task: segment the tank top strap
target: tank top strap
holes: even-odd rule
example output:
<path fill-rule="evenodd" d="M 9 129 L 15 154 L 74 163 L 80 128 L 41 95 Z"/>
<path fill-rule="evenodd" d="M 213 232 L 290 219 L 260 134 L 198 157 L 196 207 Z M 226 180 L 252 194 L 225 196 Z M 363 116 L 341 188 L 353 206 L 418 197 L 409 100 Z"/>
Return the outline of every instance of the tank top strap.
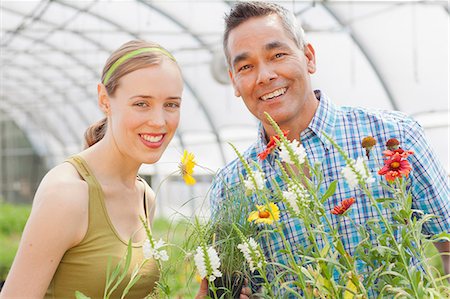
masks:
<path fill-rule="evenodd" d="M 100 189 L 100 185 L 87 164 L 85 160 L 81 157 L 77 155 L 68 158 L 66 161 L 67 162 L 71 163 L 76 169 L 82 178 L 88 183 L 89 187 L 95 187 L 96 189 Z"/>
<path fill-rule="evenodd" d="M 87 182 L 89 190 L 89 220 L 88 235 L 90 232 L 91 227 L 108 227 L 109 225 L 106 209 L 104 205 L 103 198 L 103 192 L 102 188 L 100 184 L 93 174 L 85 160 L 79 155 L 75 155 L 70 157 L 65 161 L 72 164 L 75 168 L 81 177 Z"/>
<path fill-rule="evenodd" d="M 149 228 L 150 226 L 151 228 L 149 220 L 150 210 L 152 207 L 151 208 L 149 199 L 150 195 L 150 187 L 146 181 L 141 177 L 138 174 L 137 179 L 144 184 L 144 210 L 146 218 L 146 222 Z"/>

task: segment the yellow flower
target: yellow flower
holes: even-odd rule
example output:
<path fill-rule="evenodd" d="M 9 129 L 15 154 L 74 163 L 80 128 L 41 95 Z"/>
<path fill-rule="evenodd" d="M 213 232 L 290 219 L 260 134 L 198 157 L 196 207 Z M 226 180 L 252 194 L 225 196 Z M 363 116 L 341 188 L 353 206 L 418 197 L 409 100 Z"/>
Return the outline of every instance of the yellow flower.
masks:
<path fill-rule="evenodd" d="M 180 172 L 184 180 L 187 185 L 194 185 L 196 182 L 195 178 L 192 176 L 193 172 L 193 169 L 196 164 L 194 155 L 186 150 L 185 149 L 180 163 L 179 162 L 179 166 Z"/>
<path fill-rule="evenodd" d="M 256 223 L 262 223 L 271 224 L 275 221 L 278 221 L 280 218 L 280 212 L 278 206 L 271 202 L 265 205 L 256 205 L 257 209 L 257 211 L 255 211 L 251 212 L 248 218 L 249 222 L 253 221 Z"/>
<path fill-rule="evenodd" d="M 343 298 L 346 299 L 351 299 L 355 298 L 356 294 L 358 293 L 357 290 L 358 290 L 356 285 L 353 283 L 352 278 L 352 274 L 350 273 L 346 276 L 348 276 L 348 280 L 345 291 L 344 292 Z"/>

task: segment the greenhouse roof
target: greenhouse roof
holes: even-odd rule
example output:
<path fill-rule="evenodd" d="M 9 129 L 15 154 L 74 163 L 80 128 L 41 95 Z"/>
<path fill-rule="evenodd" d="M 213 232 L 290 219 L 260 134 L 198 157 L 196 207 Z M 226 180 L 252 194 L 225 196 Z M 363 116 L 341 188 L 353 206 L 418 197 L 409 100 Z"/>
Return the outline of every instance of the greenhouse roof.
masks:
<path fill-rule="evenodd" d="M 82 150 L 83 134 L 87 126 L 103 117 L 97 105 L 97 85 L 102 67 L 110 53 L 130 39 L 142 39 L 156 41 L 172 52 L 182 68 L 185 85 L 180 126 L 176 136 L 159 164 L 143 166 L 143 172 L 165 174 L 173 172 L 184 148 L 195 153 L 199 163 L 215 170 L 235 157 L 229 142 L 244 150 L 255 138 L 257 121 L 247 110 L 241 99 L 236 98 L 229 82 L 221 47 L 224 14 L 229 11 L 232 1 L 139 1 L 43 1 L 1 1 L 1 64 L 0 109 L 25 132 L 37 153 L 44 157 L 49 167 L 62 161 L 65 157 Z M 403 111 L 419 121 L 444 165 L 449 171 L 449 7 L 447 1 L 275 1 L 294 12 L 304 26 L 308 39 L 316 49 L 317 71 L 312 77 L 314 88 L 321 89 L 337 104 Z"/>

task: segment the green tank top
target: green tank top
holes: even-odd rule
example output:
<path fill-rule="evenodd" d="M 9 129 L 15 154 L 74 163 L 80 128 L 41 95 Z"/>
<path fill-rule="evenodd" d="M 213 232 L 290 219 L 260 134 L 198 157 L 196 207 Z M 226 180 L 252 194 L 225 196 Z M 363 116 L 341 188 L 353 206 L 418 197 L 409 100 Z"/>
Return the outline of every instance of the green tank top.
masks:
<path fill-rule="evenodd" d="M 45 298 L 75 298 L 75 291 L 79 291 L 91 298 L 102 298 L 104 293 L 108 263 L 110 263 L 110 270 L 114 268 L 126 254 L 128 240 L 122 240 L 113 226 L 106 209 L 102 188 L 90 170 L 86 162 L 79 156 L 74 156 L 66 160 L 75 167 L 83 179 L 89 184 L 89 221 L 86 235 L 80 243 L 67 251 L 62 258 L 49 286 Z M 153 291 L 159 276 L 157 265 L 154 260 L 148 260 L 140 271 L 141 277 L 128 293 L 127 298 L 143 298 Z M 142 246 L 144 241 L 137 243 L 132 243 L 132 262 L 126 277 L 110 298 L 120 298 L 129 280 L 134 267 L 144 261 Z M 148 185 L 142 180 L 146 186 L 145 201 L 146 212 L 148 216 Z"/>

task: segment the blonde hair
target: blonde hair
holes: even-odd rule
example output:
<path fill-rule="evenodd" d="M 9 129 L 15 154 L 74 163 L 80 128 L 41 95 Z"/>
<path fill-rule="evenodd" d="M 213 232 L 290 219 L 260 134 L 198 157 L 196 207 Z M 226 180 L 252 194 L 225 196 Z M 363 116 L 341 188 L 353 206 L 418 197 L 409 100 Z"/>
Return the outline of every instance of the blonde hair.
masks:
<path fill-rule="evenodd" d="M 165 58 L 172 59 L 163 52 L 169 53 L 157 43 L 138 40 L 133 40 L 124 44 L 110 55 L 106 62 L 102 72 L 101 82 L 105 82 L 105 78 L 108 72 L 115 62 L 127 54 L 134 51 L 144 48 L 150 48 L 161 49 L 164 51 L 146 51 L 133 56 L 119 64 L 112 74 L 110 71 L 109 77 L 105 85 L 105 88 L 109 96 L 113 96 L 120 83 L 119 80 L 124 76 L 136 70 L 152 65 L 158 64 Z M 93 124 L 86 130 L 84 135 L 85 139 L 85 148 L 92 146 L 103 138 L 107 129 L 107 118 L 103 118 L 103 119 Z"/>

